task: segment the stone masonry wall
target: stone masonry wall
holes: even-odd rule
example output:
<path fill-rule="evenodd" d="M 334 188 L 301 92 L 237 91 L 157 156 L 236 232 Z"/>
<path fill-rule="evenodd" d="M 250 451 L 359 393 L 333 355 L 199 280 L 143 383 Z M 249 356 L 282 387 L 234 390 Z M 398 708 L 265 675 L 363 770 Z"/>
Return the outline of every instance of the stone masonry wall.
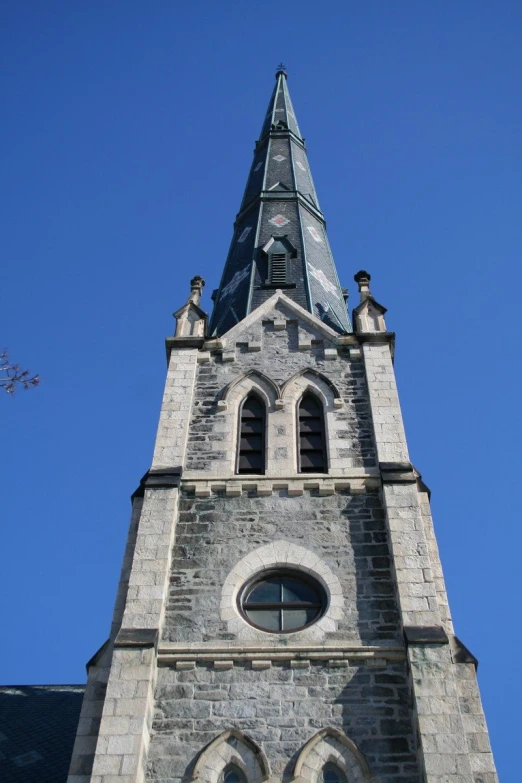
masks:
<path fill-rule="evenodd" d="M 235 459 L 235 430 L 237 419 L 232 411 L 227 414 L 218 411 L 216 404 L 224 388 L 243 373 L 253 370 L 260 371 L 280 385 L 298 372 L 308 368 L 321 372 L 335 384 L 344 402 L 343 407 L 332 412 L 332 422 L 336 431 L 328 433 L 331 467 L 343 470 L 358 468 L 363 470 L 377 465 L 364 369 L 361 361 L 350 360 L 348 349 L 336 351 L 324 336 L 310 328 L 305 328 L 295 320 L 287 320 L 285 329 L 277 330 L 272 321 L 256 325 L 255 329 L 239 338 L 235 347 L 235 361 L 224 361 L 221 353 L 211 353 L 207 362 L 198 364 L 194 397 L 189 427 L 187 451 L 185 463 L 185 475 L 222 472 L 234 473 Z M 277 471 L 278 464 L 287 464 L 288 450 L 294 448 L 295 412 L 290 404 L 284 410 L 272 411 L 269 415 L 276 418 L 272 441 L 268 443 L 269 464 L 267 472 Z M 290 317 L 284 308 L 274 309 L 273 317 L 284 320 Z M 248 340 L 254 340 L 261 350 L 251 351 Z M 300 351 L 299 342 L 308 341 L 310 348 Z M 332 351 L 334 358 L 326 358 L 325 349 Z"/>
<path fill-rule="evenodd" d="M 367 644 L 380 643 L 402 643 L 393 585 L 384 516 L 377 490 L 369 490 L 364 494 L 341 493 L 319 498 L 317 491 L 306 492 L 301 497 L 288 497 L 287 490 L 281 490 L 265 498 L 248 492 L 238 497 L 225 497 L 223 492 L 202 500 L 186 493 L 181 497 L 164 630 L 165 640 L 191 643 L 232 638 L 219 616 L 221 589 L 229 572 L 237 562 L 254 550 L 276 540 L 286 540 L 304 547 L 322 559 L 339 578 L 344 598 L 344 615 L 336 632 L 329 634 L 329 638 Z M 273 634 L 261 634 L 273 642 L 277 639 Z M 299 639 L 304 632 L 292 634 L 292 639 Z"/>
<path fill-rule="evenodd" d="M 373 780 L 383 783 L 419 783 L 411 721 L 405 662 L 390 663 L 386 669 L 375 669 L 364 663 L 335 669 L 323 662 L 314 662 L 308 668 L 294 669 L 288 663 L 263 670 L 253 670 L 247 663 L 222 672 L 204 664 L 188 671 L 160 668 L 156 693 L 156 703 L 148 765 L 147 781 L 158 783 L 172 783 L 189 778 L 196 757 L 207 744 L 223 731 L 233 726 L 244 732 L 264 749 L 276 780 L 290 781 L 297 753 L 317 731 L 327 726 L 340 729 L 355 742 L 368 760 Z"/>

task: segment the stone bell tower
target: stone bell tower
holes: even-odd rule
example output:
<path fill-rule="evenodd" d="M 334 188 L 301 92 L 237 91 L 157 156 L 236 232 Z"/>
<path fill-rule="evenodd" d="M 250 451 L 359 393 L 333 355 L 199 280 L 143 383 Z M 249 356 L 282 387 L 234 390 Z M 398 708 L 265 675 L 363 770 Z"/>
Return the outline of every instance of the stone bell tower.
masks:
<path fill-rule="evenodd" d="M 195 276 L 187 303 L 177 311 L 175 336 L 167 339 L 168 371 L 152 465 L 132 499 L 132 516 L 110 637 L 88 664 L 89 674 L 68 783 L 277 783 L 493 783 L 497 780 L 475 674 L 477 661 L 454 634 L 430 512 L 429 491 L 409 459 L 393 368 L 394 334 L 386 329 L 386 309 L 372 297 L 368 272 L 355 275 L 360 294 L 352 329 L 308 163 L 306 149 L 289 96 L 286 72 L 280 67 L 253 160 L 209 325 L 199 303 L 204 280 Z"/>

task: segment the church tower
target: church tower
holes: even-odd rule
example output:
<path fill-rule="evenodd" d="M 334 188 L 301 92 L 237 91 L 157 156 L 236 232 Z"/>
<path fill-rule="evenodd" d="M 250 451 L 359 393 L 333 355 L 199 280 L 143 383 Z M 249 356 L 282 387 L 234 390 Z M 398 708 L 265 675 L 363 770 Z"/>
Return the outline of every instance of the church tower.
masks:
<path fill-rule="evenodd" d="M 329 244 L 302 137 L 281 66 L 262 127 L 210 321 L 200 305 L 203 278 L 193 277 L 188 301 L 177 311 L 175 336 L 167 339 L 168 369 L 152 465 L 132 498 L 132 515 L 110 637 L 88 664 L 88 679 L 68 781 L 72 783 L 290 783 L 497 783 L 476 677 L 476 660 L 454 634 L 430 511 L 429 492 L 408 453 L 393 367 L 394 334 L 386 329 L 386 309 L 373 298 L 367 271 L 355 274 L 360 296 L 351 324 Z"/>

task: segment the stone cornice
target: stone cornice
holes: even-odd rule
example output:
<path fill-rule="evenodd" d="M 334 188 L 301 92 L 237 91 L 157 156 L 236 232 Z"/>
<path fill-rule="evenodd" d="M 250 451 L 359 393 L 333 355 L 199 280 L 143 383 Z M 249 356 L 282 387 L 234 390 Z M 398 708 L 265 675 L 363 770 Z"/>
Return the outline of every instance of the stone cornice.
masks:
<path fill-rule="evenodd" d="M 414 469 L 410 462 L 380 462 L 379 465 L 383 482 L 392 483 L 415 483 L 417 479 Z"/>
<path fill-rule="evenodd" d="M 378 343 L 393 344 L 395 340 L 395 332 L 369 332 L 363 333 L 359 332 L 355 332 L 354 335 L 359 343 Z"/>
<path fill-rule="evenodd" d="M 138 487 L 132 495 L 131 501 L 138 497 L 143 497 L 145 489 L 155 488 L 160 489 L 170 488 L 179 486 L 182 470 L 181 466 L 159 469 L 151 469 L 143 476 Z"/>
<path fill-rule="evenodd" d="M 404 625 L 404 634 L 407 645 L 429 645 L 433 644 L 437 645 L 449 643 L 449 639 L 445 629 L 441 626 L 424 626 Z"/>
<path fill-rule="evenodd" d="M 364 494 L 368 489 L 380 486 L 381 480 L 377 471 L 373 474 L 338 476 L 311 476 L 307 474 L 301 477 L 295 475 L 290 477 L 276 476 L 249 476 L 239 475 L 227 477 L 204 477 L 187 475 L 181 482 L 181 488 L 195 493 L 196 497 L 210 497 L 213 492 L 225 492 L 226 497 L 234 497 L 239 496 L 246 492 L 254 492 L 259 496 L 268 496 L 280 490 L 287 490 L 290 496 L 301 496 L 307 491 L 317 490 L 320 496 L 332 495 L 339 491 L 349 492 L 351 494 Z"/>
<path fill-rule="evenodd" d="M 194 668 L 197 663 L 207 664 L 214 663 L 215 668 L 233 668 L 234 664 L 251 663 L 253 668 L 267 668 L 274 664 L 289 662 L 293 668 L 303 668 L 309 666 L 312 661 L 325 661 L 332 667 L 355 665 L 365 662 L 369 665 L 385 667 L 389 661 L 405 660 L 406 652 L 404 646 L 365 646 L 342 643 L 326 643 L 322 645 L 293 645 L 285 646 L 263 645 L 225 646 L 198 644 L 186 646 L 176 643 L 160 642 L 158 649 L 158 664 L 184 669 Z"/>

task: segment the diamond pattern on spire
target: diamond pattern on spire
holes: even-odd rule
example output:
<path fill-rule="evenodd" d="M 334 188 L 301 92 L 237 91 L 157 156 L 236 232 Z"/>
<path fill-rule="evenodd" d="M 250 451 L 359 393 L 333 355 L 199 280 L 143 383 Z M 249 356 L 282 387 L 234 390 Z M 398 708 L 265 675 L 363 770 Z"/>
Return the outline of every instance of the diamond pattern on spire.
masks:
<path fill-rule="evenodd" d="M 273 287 L 266 285 L 266 270 L 260 252 L 274 236 L 287 235 L 295 251 L 291 260 L 292 275 L 295 285 L 286 292 L 289 297 L 340 333 L 350 333 L 351 326 L 327 238 L 324 220 L 313 185 L 309 163 L 284 73 L 278 73 L 267 111 L 256 146 L 223 276 L 223 281 L 215 301 L 210 330 L 212 334 L 222 335 L 273 295 Z"/>
<path fill-rule="evenodd" d="M 242 243 L 245 241 L 249 234 L 252 229 L 251 225 L 244 228 L 244 229 L 237 241 L 240 243 Z"/>
<path fill-rule="evenodd" d="M 245 267 L 241 270 L 236 272 L 233 277 L 231 281 L 225 286 L 223 288 L 221 292 L 221 297 L 225 298 L 233 294 L 244 279 L 248 277 L 250 272 L 249 267 Z"/>
<path fill-rule="evenodd" d="M 280 228 L 288 224 L 290 221 L 282 215 L 278 214 L 269 220 L 270 223 Z"/>
<path fill-rule="evenodd" d="M 315 241 L 320 243 L 323 241 L 321 237 L 315 227 L 311 226 L 307 226 L 307 229 L 312 237 Z"/>
<path fill-rule="evenodd" d="M 338 293 L 337 288 L 332 282 L 328 280 L 323 270 L 315 267 L 312 264 L 308 263 L 308 268 L 311 276 L 315 278 L 319 282 L 322 287 L 327 293 L 337 295 Z"/>

